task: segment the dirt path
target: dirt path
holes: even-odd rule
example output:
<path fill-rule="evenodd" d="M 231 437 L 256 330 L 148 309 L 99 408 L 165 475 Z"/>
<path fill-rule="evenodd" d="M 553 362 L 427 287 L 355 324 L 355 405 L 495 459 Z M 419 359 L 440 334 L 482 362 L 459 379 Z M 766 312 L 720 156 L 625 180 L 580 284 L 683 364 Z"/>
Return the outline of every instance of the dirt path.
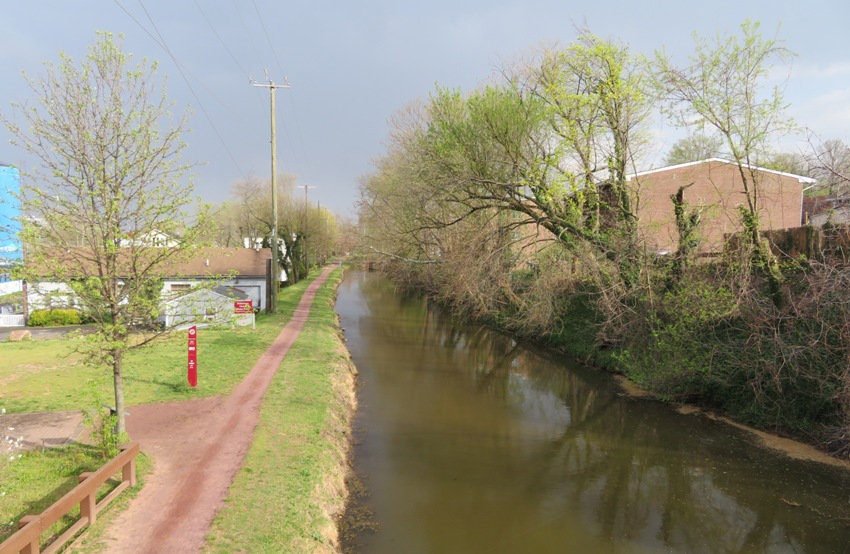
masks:
<path fill-rule="evenodd" d="M 332 268 L 327 268 L 306 290 L 291 320 L 230 396 L 187 401 L 134 406 L 127 421 L 129 435 L 142 444 L 142 450 L 154 458 L 155 468 L 145 485 L 126 511 L 119 515 L 104 534 L 103 544 L 109 553 L 191 553 L 200 551 L 215 514 L 225 499 L 227 491 L 250 445 L 259 417 L 259 409 L 264 394 L 281 362 L 306 322 L 316 290 L 325 282 Z"/>

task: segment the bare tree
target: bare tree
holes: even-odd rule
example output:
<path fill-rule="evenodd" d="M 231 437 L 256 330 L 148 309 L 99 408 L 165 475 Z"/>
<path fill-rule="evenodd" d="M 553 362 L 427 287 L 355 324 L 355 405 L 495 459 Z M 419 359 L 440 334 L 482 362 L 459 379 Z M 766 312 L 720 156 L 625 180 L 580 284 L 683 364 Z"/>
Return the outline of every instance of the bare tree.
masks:
<path fill-rule="evenodd" d="M 810 169 L 811 176 L 818 179 L 818 190 L 823 191 L 829 196 L 838 195 L 845 195 L 850 193 L 850 147 L 843 141 L 834 139 L 822 141 L 811 132 L 808 139 L 812 151 L 805 157 Z"/>

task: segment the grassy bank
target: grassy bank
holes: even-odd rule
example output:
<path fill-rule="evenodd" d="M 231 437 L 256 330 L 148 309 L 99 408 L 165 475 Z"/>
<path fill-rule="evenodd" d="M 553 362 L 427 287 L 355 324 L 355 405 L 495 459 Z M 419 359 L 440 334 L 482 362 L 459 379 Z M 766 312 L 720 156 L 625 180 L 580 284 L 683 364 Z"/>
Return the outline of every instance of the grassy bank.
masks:
<path fill-rule="evenodd" d="M 338 335 L 337 319 L 332 305 L 336 287 L 342 276 L 337 270 L 317 295 L 308 322 L 287 356 L 265 396 L 253 442 L 242 468 L 231 487 L 224 508 L 218 513 L 207 541 L 206 551 L 216 553 L 243 551 L 276 553 L 335 551 L 337 541 L 332 516 L 343 508 L 345 455 L 348 441 L 348 421 L 354 406 L 353 378 L 347 354 Z"/>

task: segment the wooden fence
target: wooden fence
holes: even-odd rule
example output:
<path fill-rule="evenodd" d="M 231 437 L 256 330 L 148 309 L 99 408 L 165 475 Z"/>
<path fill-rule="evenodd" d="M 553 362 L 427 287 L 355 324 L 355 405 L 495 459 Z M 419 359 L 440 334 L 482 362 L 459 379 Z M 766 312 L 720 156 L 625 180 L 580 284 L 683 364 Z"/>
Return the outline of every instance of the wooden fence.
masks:
<path fill-rule="evenodd" d="M 841 259 L 846 260 L 850 254 L 850 225 L 831 225 L 820 227 L 806 226 L 794 228 L 765 231 L 764 235 L 768 240 L 774 253 L 779 256 L 798 259 L 802 256 L 813 260 Z"/>
<path fill-rule="evenodd" d="M 26 516 L 19 521 L 20 529 L 0 545 L 0 554 L 39 554 L 41 551 L 40 536 L 76 506 L 80 505 L 80 519 L 44 549 L 44 554 L 50 554 L 56 552 L 61 548 L 83 528 L 94 523 L 96 519 L 96 515 L 124 490 L 136 484 L 136 473 L 135 460 L 140 450 L 138 442 L 132 442 L 122 447 L 122 452 L 95 472 L 84 473 L 79 476 L 80 484 L 70 491 L 40 514 Z M 120 470 L 122 474 L 121 483 L 98 503 L 96 499 L 99 488 Z"/>

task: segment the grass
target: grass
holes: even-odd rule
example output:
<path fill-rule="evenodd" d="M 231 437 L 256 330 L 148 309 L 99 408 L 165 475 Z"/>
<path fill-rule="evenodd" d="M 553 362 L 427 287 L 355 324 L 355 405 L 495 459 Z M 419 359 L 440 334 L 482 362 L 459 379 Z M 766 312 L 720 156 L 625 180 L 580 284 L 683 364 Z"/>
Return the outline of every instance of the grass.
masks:
<path fill-rule="evenodd" d="M 20 459 L 0 465 L 0 543 L 17 530 L 17 523 L 24 515 L 40 513 L 78 484 L 78 475 L 84 472 L 96 470 L 106 462 L 98 450 L 88 445 L 73 445 L 65 448 L 23 453 Z M 41 536 L 43 541 L 59 535 L 79 518 L 79 507 L 76 507 Z M 133 488 L 131 494 L 138 490 L 151 467 L 150 460 L 142 454 L 137 460 L 137 474 L 140 482 Z M 98 501 L 118 484 L 108 482 L 99 490 Z M 122 493 L 121 499 L 128 494 Z"/>
<path fill-rule="evenodd" d="M 307 324 L 285 359 L 265 396 L 253 442 L 241 469 L 229 491 L 225 506 L 217 515 L 207 539 L 205 551 L 210 553 L 249 552 L 310 552 L 333 551 L 337 541 L 331 514 L 343 506 L 345 457 L 349 416 L 353 407 L 352 380 L 347 353 L 342 346 L 332 301 L 341 273 L 337 271 L 317 295 Z"/>
<path fill-rule="evenodd" d="M 246 374 L 288 321 L 309 282 L 305 281 L 280 291 L 278 314 L 257 316 L 256 331 L 249 328 L 223 329 L 203 328 L 198 331 L 199 384 L 194 390 L 186 385 L 186 332 L 175 332 L 172 336 L 128 353 L 125 363 L 125 400 L 127 405 L 184 400 L 190 398 L 228 394 Z M 67 338 L 0 344 L 0 387 L 3 391 L 0 404 L 10 413 L 90 409 L 103 403 L 114 404 L 111 371 L 83 365 L 81 356 L 74 351 L 82 338 L 73 336 Z"/>

